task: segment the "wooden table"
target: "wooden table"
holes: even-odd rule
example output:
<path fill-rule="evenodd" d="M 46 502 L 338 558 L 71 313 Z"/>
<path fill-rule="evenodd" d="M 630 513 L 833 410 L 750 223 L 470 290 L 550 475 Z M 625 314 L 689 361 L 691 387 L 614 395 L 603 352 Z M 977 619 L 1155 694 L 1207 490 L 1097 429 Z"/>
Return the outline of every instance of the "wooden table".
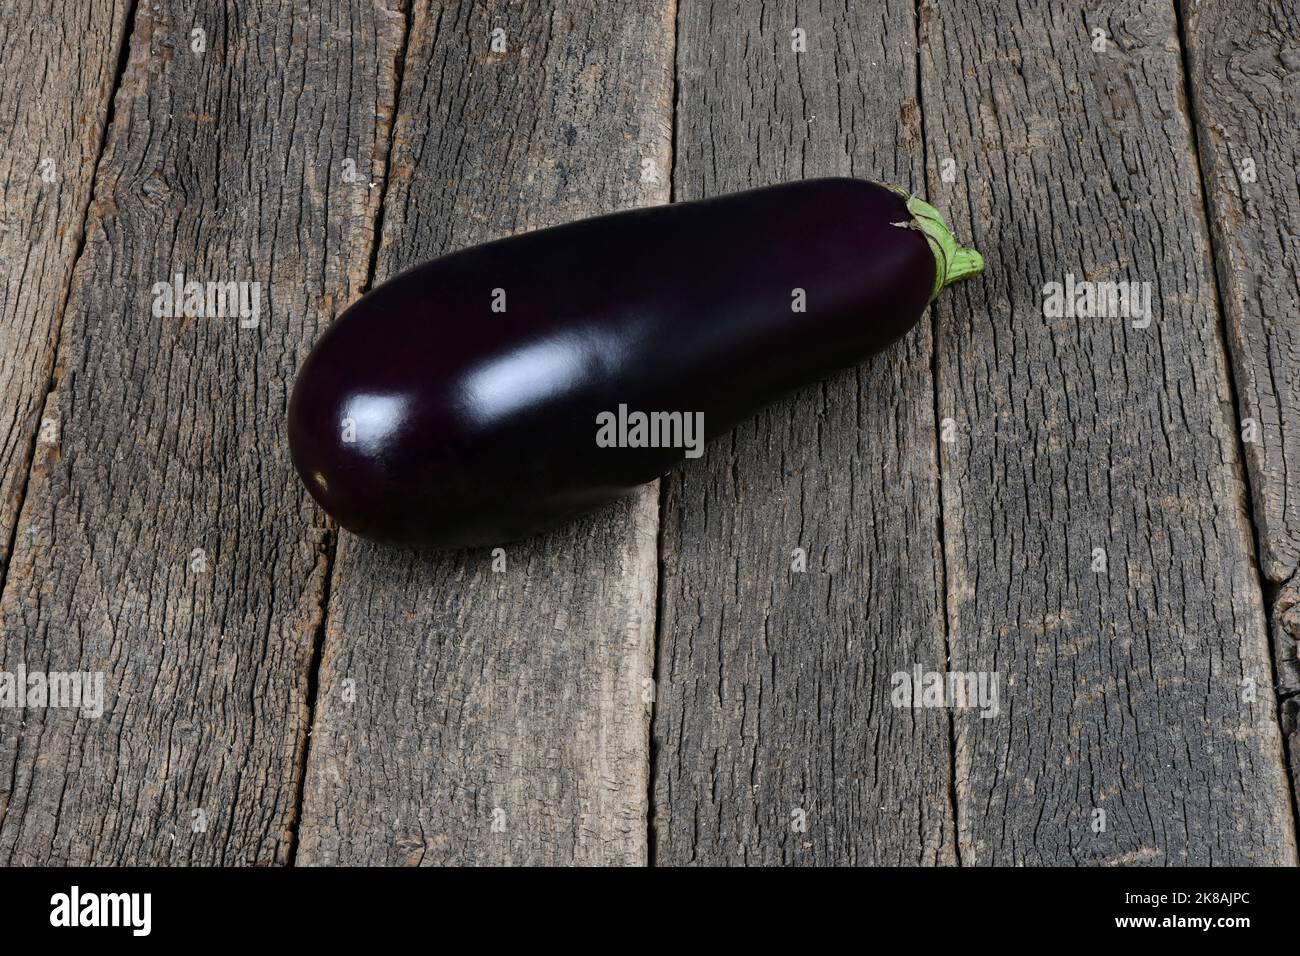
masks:
<path fill-rule="evenodd" d="M 0 708 L 0 863 L 336 864 L 377 863 L 1295 864 L 1300 620 L 1300 187 L 1297 178 L 1300 6 L 1284 2 L 879 0 L 823 5 L 790 2 L 332 3 L 12 0 L 0 20 L 0 529 L 2 668 L 103 673 L 108 694 L 102 718 L 62 708 Z M 294 373 L 323 328 L 368 287 L 423 259 L 493 237 L 608 211 L 826 174 L 896 181 L 930 198 L 989 262 L 983 277 L 950 290 L 906 341 L 861 367 L 782 401 L 633 499 L 549 536 L 492 552 L 424 555 L 385 549 L 339 532 L 306 495 L 287 458 L 283 420 Z M 155 316 L 156 284 L 174 277 L 261 284 L 259 321 Z M 1044 287 L 1073 280 L 1150 283 L 1152 322 L 1045 315 Z M 992 675 L 1000 712 L 892 705 L 895 676 L 915 669 Z"/>

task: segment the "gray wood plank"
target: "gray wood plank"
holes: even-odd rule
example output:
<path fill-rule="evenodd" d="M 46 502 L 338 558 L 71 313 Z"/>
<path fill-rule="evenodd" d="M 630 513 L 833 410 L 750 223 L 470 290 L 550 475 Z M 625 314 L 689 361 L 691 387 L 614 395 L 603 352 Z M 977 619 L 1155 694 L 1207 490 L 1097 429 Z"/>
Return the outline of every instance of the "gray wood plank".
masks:
<path fill-rule="evenodd" d="M 7 798 L 0 829 L 0 862 L 11 864 L 272 864 L 287 860 L 306 735 L 308 672 L 326 584 L 325 525 L 290 467 L 282 428 L 293 374 L 318 331 L 366 280 L 379 197 L 364 177 L 382 176 L 404 19 L 395 7 L 369 3 L 140 4 L 58 348 L 55 384 L 45 411 L 63 425 L 59 442 L 38 447 L 0 612 L 4 670 L 79 671 L 104 675 L 104 712 L 97 720 L 69 708 L 0 709 L 0 790 Z M 236 318 L 155 316 L 157 284 L 179 272 L 196 281 L 262 283 L 256 328 Z M 343 164 L 351 158 L 363 178 L 347 183 Z"/>
<path fill-rule="evenodd" d="M 651 485 L 629 501 L 549 535 L 503 548 L 499 565 L 488 549 L 435 555 L 380 548 L 342 532 L 331 590 L 297 861 L 304 864 L 639 863 L 646 859 L 649 693 L 655 593 L 657 489 Z M 377 276 L 379 280 L 428 257 L 505 234 L 667 199 L 671 141 L 672 3 L 660 2 L 623 7 L 583 0 L 554 6 L 527 4 L 492 10 L 468 4 L 416 9 L 402 83 Z M 504 30 L 505 52 L 492 52 L 490 34 Z"/>
<path fill-rule="evenodd" d="M 1296 69 L 1300 66 L 1300 6 L 1290 1 L 1243 6 L 1182 2 L 1182 26 L 1202 174 L 1210 209 L 1210 225 L 1252 499 L 1262 572 L 1274 583 L 1271 627 L 1282 731 L 1287 742 L 1294 800 L 1300 799 L 1300 669 L 1300 614 L 1296 609 L 1300 575 L 1300 490 L 1293 475 L 1300 474 L 1300 259 L 1292 230 L 1300 217 L 1300 118 L 1297 113 Z"/>
<path fill-rule="evenodd" d="M 943 710 L 892 707 L 893 674 L 945 669 L 943 596 L 929 320 L 903 342 L 860 367 L 780 401 L 665 479 L 663 553 L 654 735 L 653 837 L 659 864 L 927 864 L 955 862 L 954 827 L 950 804 L 949 721 Z M 921 189 L 921 144 L 913 3 L 891 2 L 826 9 L 794 3 L 683 3 L 679 16 L 676 199 L 686 200 L 786 180 L 845 173 Z M 793 52 L 794 29 L 805 30 L 806 52 Z M 794 571 L 797 548 L 807 555 L 806 571 Z"/>
<path fill-rule="evenodd" d="M 1300 568 L 1300 370 L 1300 254 L 1294 233 L 1300 210 L 1300 3 L 1289 1 L 1252 4 L 1182 3 L 1189 73 L 1218 274 L 1254 506 L 1263 572 L 1278 583 Z"/>
<path fill-rule="evenodd" d="M 0 239 L 0 581 L 6 564 L 54 361 L 58 323 L 79 244 L 126 28 L 127 0 L 56 4 L 13 0 L 0 18 L 0 63 L 5 64 L 0 86 Z M 54 437 L 56 424 L 46 424 L 46 439 Z"/>
<path fill-rule="evenodd" d="M 1256 567 L 1246 497 L 1173 9 L 1159 3 L 1117 2 L 1088 15 L 1064 0 L 1023 8 L 1008 0 L 981 0 L 956 6 L 923 4 L 922 73 L 931 191 L 990 262 L 984 278 L 956 289 L 937 309 L 938 414 L 956 422 L 956 441 L 942 446 L 945 540 L 954 667 L 999 673 L 1005 700 L 1000 720 L 957 715 L 957 791 L 963 863 L 1283 864 L 1297 860 Z M 1079 280 L 1150 282 L 1153 319 L 1047 317 L 1045 283 Z M 946 189 L 936 168 L 952 156 L 961 174 Z M 1094 50 L 1093 29 L 1105 30 L 1105 50 Z"/>

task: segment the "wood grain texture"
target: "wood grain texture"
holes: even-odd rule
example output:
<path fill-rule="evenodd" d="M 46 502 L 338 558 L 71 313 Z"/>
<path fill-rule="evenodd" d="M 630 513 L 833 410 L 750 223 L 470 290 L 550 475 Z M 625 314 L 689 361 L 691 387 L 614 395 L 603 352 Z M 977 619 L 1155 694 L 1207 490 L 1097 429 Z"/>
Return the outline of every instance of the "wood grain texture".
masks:
<path fill-rule="evenodd" d="M 58 324 L 81 236 L 121 48 L 126 39 L 127 0 L 56 4 L 12 0 L 0 17 L 0 63 L 5 64 L 0 86 L 0 230 L 0 577 L 2 581 L 54 359 Z"/>
<path fill-rule="evenodd" d="M 1279 583 L 1300 568 L 1300 243 L 1295 232 L 1300 219 L 1300 3 L 1289 1 L 1251 4 L 1183 2 L 1181 6 L 1201 162 L 1211 215 L 1210 221 L 1240 414 L 1243 424 L 1244 447 L 1252 490 L 1262 569 L 1271 580 Z"/>
<path fill-rule="evenodd" d="M 665 479 L 657 701 L 654 724 L 653 836 L 658 864 L 927 864 L 955 862 L 955 844 L 950 801 L 949 720 L 942 710 L 892 707 L 893 673 L 943 669 L 945 655 L 930 340 L 927 319 L 906 339 L 875 359 L 777 403 Z M 913 4 L 892 2 L 830 10 L 793 3 L 746 4 L 685 2 L 679 18 L 676 199 L 683 200 L 818 175 L 854 175 L 919 188 L 922 177 Z M 792 51 L 794 29 L 805 30 L 806 53 Z M 807 555 L 806 571 L 796 570 L 797 548 Z"/>
<path fill-rule="evenodd" d="M 1162 4 L 1119 1 L 1082 16 L 1076 3 L 1051 2 L 1025 10 L 1009 0 L 980 0 L 960 5 L 922 4 L 922 70 L 931 191 L 989 261 L 984 277 L 954 290 L 937 309 L 939 415 L 957 422 L 956 441 L 940 446 L 953 666 L 999 673 L 1005 699 L 1000 719 L 957 716 L 957 795 L 964 864 L 1292 864 L 1297 855 L 1271 679 L 1259 577 L 1253 561 L 1250 525 L 1173 10 Z M 1044 285 L 1075 279 L 1151 282 L 1153 321 L 1144 329 L 1125 318 L 1046 318 Z M 949 185 L 934 173 L 943 158 L 954 157 L 960 175 Z M 1093 50 L 1093 29 L 1105 30 L 1106 50 Z"/>
<path fill-rule="evenodd" d="M 54 385 L 44 413 L 61 421 L 61 439 L 38 447 L 0 613 L 3 667 L 104 673 L 105 713 L 97 720 L 66 709 L 0 710 L 0 862 L 12 864 L 270 864 L 286 860 L 307 725 L 308 670 L 325 588 L 324 522 L 293 474 L 282 435 L 291 378 L 312 340 L 366 278 L 379 193 L 344 177 L 344 161 L 353 159 L 362 177 L 382 174 L 404 18 L 383 3 L 253 3 L 139 5 L 62 331 Z M 179 272 L 199 281 L 261 282 L 259 325 L 245 328 L 237 317 L 157 317 L 154 286 Z M 194 29 L 204 30 L 205 52 L 194 52 Z"/>
<path fill-rule="evenodd" d="M 487 549 L 432 556 L 375 546 L 342 533 L 331 592 L 297 861 L 304 864 L 641 863 L 646 859 L 649 691 L 655 591 L 657 489 L 653 484 L 632 499 L 547 536 L 505 547 L 498 565 Z M 672 4 L 664 1 L 623 7 L 584 0 L 555 6 L 527 3 L 490 10 L 470 3 L 416 7 L 396 120 L 392 179 L 386 198 L 377 280 L 438 254 L 505 234 L 668 199 L 671 128 Z M 491 31 L 504 30 L 505 52 L 492 52 Z"/>
<path fill-rule="evenodd" d="M 1293 805 L 1300 805 L 1300 777 L 1295 772 L 1300 763 L 1300 575 L 1294 576 L 1279 588 L 1275 597 L 1270 620 L 1275 661 L 1276 691 L 1279 703 L 1281 726 L 1289 757 L 1288 767 L 1291 777 Z"/>

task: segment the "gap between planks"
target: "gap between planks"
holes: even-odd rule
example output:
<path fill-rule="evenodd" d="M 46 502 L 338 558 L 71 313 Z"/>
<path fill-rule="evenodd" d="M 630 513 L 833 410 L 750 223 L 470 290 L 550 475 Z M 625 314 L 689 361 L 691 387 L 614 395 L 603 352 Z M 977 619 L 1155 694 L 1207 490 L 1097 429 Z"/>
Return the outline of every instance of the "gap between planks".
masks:
<path fill-rule="evenodd" d="M 656 868 L 657 862 L 655 785 L 657 776 L 657 749 L 653 730 L 660 697 L 659 651 L 662 639 L 663 605 L 665 588 L 664 559 L 665 537 L 665 509 L 668 493 L 668 483 L 660 478 L 657 501 L 656 554 L 656 587 L 651 647 L 651 680 L 654 691 L 646 724 L 646 819 L 645 823 L 647 868 Z M 677 201 L 677 181 L 676 166 L 680 88 L 678 70 L 680 3 L 676 0 L 670 0 L 672 28 L 670 136 L 668 162 L 668 204 Z"/>
<path fill-rule="evenodd" d="M 943 457 L 941 443 L 938 337 L 938 314 L 936 310 L 940 303 L 936 299 L 927 310 L 927 327 L 930 338 L 931 389 L 933 406 L 935 479 L 937 498 L 935 505 L 936 533 L 940 554 L 938 569 L 941 576 L 943 637 L 947 663 L 952 661 L 952 638 L 947 541 L 944 514 L 945 503 Z M 921 159 L 924 181 L 929 192 L 929 163 L 922 54 L 922 7 L 925 0 L 915 0 L 914 9 L 916 64 L 916 96 L 921 145 Z M 961 836 L 962 826 L 956 779 L 958 758 L 957 734 L 955 715 L 950 709 L 947 713 L 949 740 L 949 783 L 948 796 L 953 823 L 955 867 L 963 867 Z"/>
<path fill-rule="evenodd" d="M 69 302 L 74 275 L 84 252 L 90 210 L 93 205 L 100 166 L 115 117 L 115 103 L 129 59 L 130 41 L 133 35 L 138 0 L 128 0 L 128 6 L 117 42 L 114 73 L 105 106 L 92 168 L 82 209 L 74 249 L 65 274 L 60 301 L 48 340 L 49 369 L 41 409 L 47 408 L 52 394 L 57 386 L 59 348 L 63 324 Z M 0 568 L 0 601 L 4 596 L 17 539 L 18 531 L 35 460 L 42 420 L 38 416 L 34 421 L 26 453 L 22 479 L 16 498 L 12 524 Z M 5 822 L 10 801 L 7 793 L 0 802 L 0 826 Z M 16 743 L 10 779 L 14 779 L 19 762 L 20 748 Z"/>
<path fill-rule="evenodd" d="M 339 531 L 337 524 L 327 516 L 329 530 L 325 543 L 325 573 L 320 599 L 320 616 L 315 633 L 307 676 L 306 713 L 303 741 L 298 755 L 285 866 L 296 867 L 302 811 L 319 689 L 319 677 L 326 637 Z M 404 7 L 404 24 L 395 61 L 394 95 L 386 130 L 385 147 L 382 157 L 384 171 L 374 217 L 366 277 L 360 295 L 366 294 L 373 285 L 384 223 L 385 202 L 392 171 L 389 163 L 405 74 L 406 57 L 414 16 L 415 0 L 406 0 Z"/>

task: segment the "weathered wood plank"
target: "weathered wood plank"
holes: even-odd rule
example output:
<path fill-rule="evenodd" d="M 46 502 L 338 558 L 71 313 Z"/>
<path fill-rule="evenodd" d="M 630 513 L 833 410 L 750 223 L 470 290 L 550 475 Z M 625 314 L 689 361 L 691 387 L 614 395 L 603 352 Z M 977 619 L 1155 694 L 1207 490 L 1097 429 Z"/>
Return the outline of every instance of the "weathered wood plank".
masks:
<path fill-rule="evenodd" d="M 1272 581 L 1280 582 L 1300 568 L 1300 449 L 1300 253 L 1295 234 L 1300 211 L 1300 3 L 1288 0 L 1262 4 L 1182 3 L 1189 72 L 1202 166 L 1211 214 L 1210 221 L 1255 512 L 1262 569 Z"/>
<path fill-rule="evenodd" d="M 488 550 L 428 556 L 381 548 L 341 534 L 331 593 L 297 860 L 309 864 L 638 863 L 646 859 L 649 694 L 655 589 L 657 492 L 653 485 L 631 500 L 553 534 L 504 548 L 501 571 Z M 667 199 L 671 140 L 672 3 L 658 2 L 623 7 L 585 0 L 558 5 L 522 4 L 491 11 L 471 4 L 416 9 L 401 91 L 377 280 L 437 254 L 508 233 Z M 492 52 L 491 30 L 502 29 L 506 52 Z"/>
<path fill-rule="evenodd" d="M 1119 1 L 1082 16 L 1076 3 L 1044 2 L 1027 13 L 1011 0 L 979 0 L 959 5 L 922 5 L 922 70 L 931 190 L 990 262 L 984 278 L 957 289 L 937 308 L 939 415 L 956 423 L 954 442 L 940 445 L 953 667 L 999 674 L 1005 700 L 999 720 L 957 715 L 957 793 L 963 863 L 1294 863 L 1296 857 L 1261 600 L 1201 198 L 1172 7 Z M 1045 284 L 1075 280 L 1150 282 L 1152 319 L 1046 317 Z M 960 175 L 949 185 L 936 172 L 951 157 Z M 1093 29 L 1104 30 L 1104 50 L 1094 49 Z"/>
<path fill-rule="evenodd" d="M 943 591 L 928 320 L 904 341 L 872 361 L 778 403 L 665 479 L 653 804 L 656 863 L 952 863 L 956 852 L 950 802 L 949 721 L 943 711 L 891 707 L 892 674 L 944 669 Z M 922 178 L 913 4 L 891 2 L 829 10 L 791 3 L 686 3 L 679 17 L 676 198 L 684 200 L 792 179 L 847 173 L 917 188 Z M 805 30 L 806 52 L 793 52 L 794 29 Z M 798 548 L 807 556 L 806 571 L 794 570 Z"/>
<path fill-rule="evenodd" d="M 1297 663 L 1300 615 L 1296 610 L 1300 563 L 1300 490 L 1293 476 L 1300 473 L 1300 251 L 1293 233 L 1300 209 L 1300 5 L 1290 0 L 1280 3 L 1236 5 L 1182 2 L 1183 29 L 1201 167 L 1211 214 L 1210 223 L 1257 531 L 1261 568 L 1270 581 L 1281 584 L 1274 597 L 1271 618 L 1281 722 L 1290 757 L 1294 798 L 1300 801 L 1300 719 L 1300 667 Z"/>
<path fill-rule="evenodd" d="M 286 860 L 307 728 L 308 671 L 326 583 L 325 525 L 291 469 L 282 436 L 291 376 L 325 322 L 365 281 L 379 198 L 364 177 L 382 175 L 404 18 L 384 3 L 245 3 L 226 5 L 140 4 L 59 344 L 55 385 L 44 414 L 61 422 L 61 440 L 38 446 L 1 611 L 4 667 L 103 673 L 105 711 L 98 720 L 55 708 L 0 711 L 0 789 L 8 805 L 0 822 L 0 861 L 7 863 L 274 863 Z M 156 317 L 156 287 L 179 272 L 196 281 L 261 283 L 259 318 Z M 361 180 L 345 182 L 345 160 L 354 160 Z"/>
<path fill-rule="evenodd" d="M 5 64 L 0 84 L 0 239 L 0 580 L 5 568 L 53 365 L 58 323 L 81 236 L 126 28 L 127 0 L 61 4 L 14 2 L 0 16 L 0 63 Z M 47 426 L 46 438 L 54 437 L 52 426 Z"/>

